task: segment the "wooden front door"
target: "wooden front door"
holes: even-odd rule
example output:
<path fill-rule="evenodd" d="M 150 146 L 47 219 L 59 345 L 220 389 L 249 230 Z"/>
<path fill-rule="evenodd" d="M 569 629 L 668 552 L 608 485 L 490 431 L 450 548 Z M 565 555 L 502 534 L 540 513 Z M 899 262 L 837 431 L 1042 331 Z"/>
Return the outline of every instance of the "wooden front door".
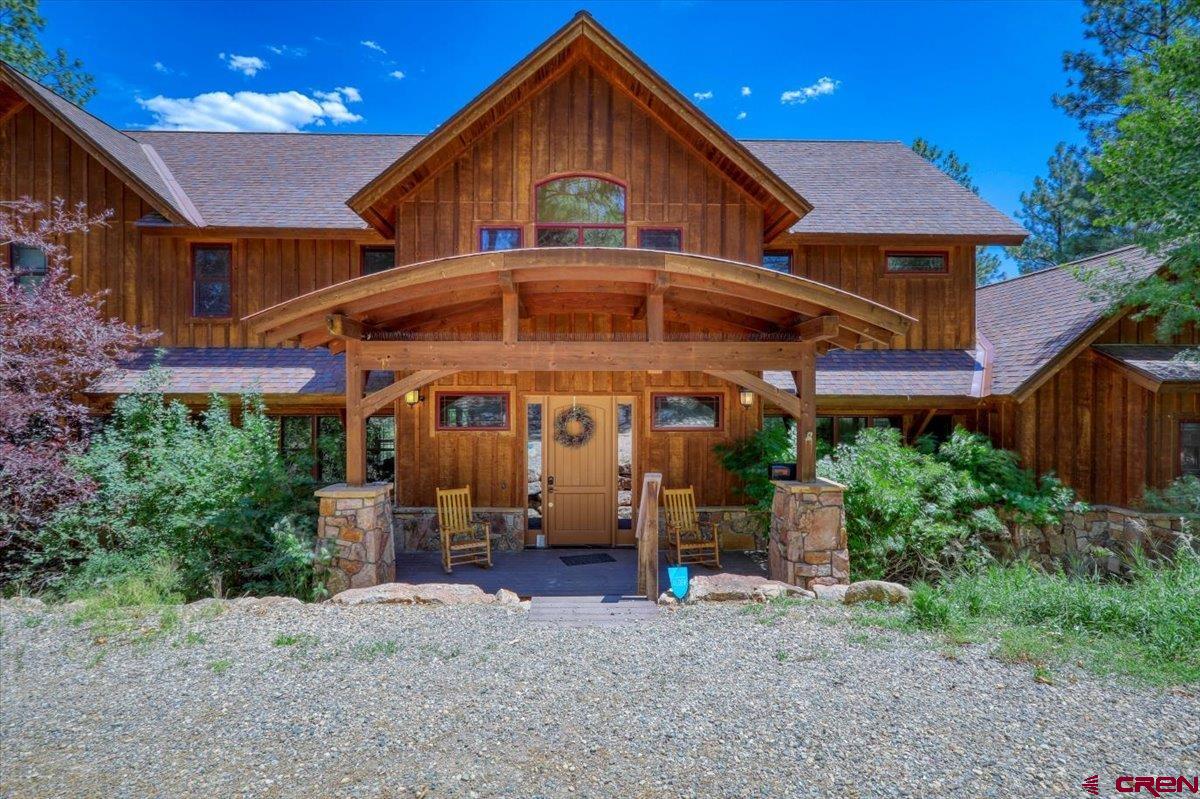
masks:
<path fill-rule="evenodd" d="M 596 397 L 549 396 L 547 400 L 544 434 L 546 458 L 547 507 L 545 517 L 549 545 L 556 546 L 612 545 L 616 515 L 616 481 L 614 417 L 614 397 Z M 556 432 L 561 414 L 566 414 L 566 433 L 580 438 L 587 419 L 591 420 L 591 435 L 576 445 L 558 440 Z"/>

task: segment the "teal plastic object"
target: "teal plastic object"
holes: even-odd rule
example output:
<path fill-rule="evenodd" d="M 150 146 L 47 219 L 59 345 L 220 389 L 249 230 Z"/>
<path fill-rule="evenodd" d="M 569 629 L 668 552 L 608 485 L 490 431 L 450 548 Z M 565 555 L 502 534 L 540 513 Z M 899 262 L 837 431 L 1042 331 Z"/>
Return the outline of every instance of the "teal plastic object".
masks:
<path fill-rule="evenodd" d="M 675 597 L 680 600 L 685 599 L 689 586 L 688 566 L 682 565 L 676 566 L 668 566 L 668 576 L 671 590 Z"/>

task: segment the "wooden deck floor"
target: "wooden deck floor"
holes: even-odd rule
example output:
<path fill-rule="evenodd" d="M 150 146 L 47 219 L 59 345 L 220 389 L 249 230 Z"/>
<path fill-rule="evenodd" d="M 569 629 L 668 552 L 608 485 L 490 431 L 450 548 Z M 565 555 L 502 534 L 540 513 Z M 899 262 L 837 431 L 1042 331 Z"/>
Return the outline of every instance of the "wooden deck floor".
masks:
<path fill-rule="evenodd" d="M 505 587 L 523 597 L 588 596 L 628 596 L 636 593 L 636 550 L 632 548 L 608 549 L 553 548 L 494 553 L 492 569 L 484 569 L 474 566 L 457 567 L 451 575 L 446 575 L 441 568 L 440 554 L 436 552 L 402 553 L 397 554 L 396 577 L 397 582 L 418 583 L 443 582 L 477 585 L 489 593 Z M 765 575 L 765 570 L 743 552 L 722 553 L 722 572 Z M 613 558 L 612 562 L 569 566 L 562 561 L 563 556 L 606 554 Z M 660 554 L 660 590 L 668 588 L 665 554 Z M 692 568 L 694 574 L 713 574 L 718 572 L 702 566 Z"/>

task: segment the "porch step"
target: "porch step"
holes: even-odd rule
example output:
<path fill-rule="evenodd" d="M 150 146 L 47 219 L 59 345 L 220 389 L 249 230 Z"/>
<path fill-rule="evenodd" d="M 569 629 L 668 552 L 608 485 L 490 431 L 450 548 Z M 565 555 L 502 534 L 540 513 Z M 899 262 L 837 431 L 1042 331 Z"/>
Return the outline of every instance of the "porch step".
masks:
<path fill-rule="evenodd" d="M 658 605 L 641 597 L 603 595 L 599 596 L 585 596 L 533 597 L 527 617 L 529 623 L 572 627 L 591 626 L 614 626 L 627 625 L 655 618 L 659 612 Z"/>

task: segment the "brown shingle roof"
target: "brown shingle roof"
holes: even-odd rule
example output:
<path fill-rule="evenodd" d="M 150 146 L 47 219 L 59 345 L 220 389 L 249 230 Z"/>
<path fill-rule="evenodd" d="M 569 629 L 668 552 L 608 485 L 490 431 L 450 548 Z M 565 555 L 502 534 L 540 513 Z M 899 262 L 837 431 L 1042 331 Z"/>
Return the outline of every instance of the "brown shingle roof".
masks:
<path fill-rule="evenodd" d="M 1163 259 L 1135 246 L 1128 246 L 1058 267 L 1022 276 L 981 288 L 977 292 L 977 328 L 991 343 L 995 351 L 992 385 L 993 394 L 1014 394 L 1055 358 L 1106 316 L 1108 303 L 1091 297 L 1088 287 L 1075 278 L 1073 267 L 1119 276 L 1127 271 L 1133 279 L 1151 275 L 1161 264 Z"/>
<path fill-rule="evenodd" d="M 176 176 L 209 225 L 239 227 L 367 229 L 366 223 L 345 204 L 346 199 L 419 141 L 421 136 L 351 134 L 281 133 L 167 132 L 136 131 L 129 134 L 152 146 Z"/>
<path fill-rule="evenodd" d="M 1132 369 L 1142 373 L 1159 383 L 1200 382 L 1200 361 L 1177 358 L 1182 352 L 1195 350 L 1190 347 L 1119 344 L 1094 345 L 1093 348 Z"/>
<path fill-rule="evenodd" d="M 785 180 L 802 191 L 815 208 L 790 229 L 798 234 L 958 235 L 998 241 L 1024 237 L 1028 233 L 1017 223 L 957 183 L 899 141 L 842 141 L 748 140 L 742 144 Z"/>
<path fill-rule="evenodd" d="M 984 368 L 972 352 L 960 350 L 832 350 L 817 359 L 817 396 L 912 396 L 971 397 L 974 383 Z M 773 385 L 790 393 L 797 390 L 789 372 L 765 372 L 763 378 Z"/>

